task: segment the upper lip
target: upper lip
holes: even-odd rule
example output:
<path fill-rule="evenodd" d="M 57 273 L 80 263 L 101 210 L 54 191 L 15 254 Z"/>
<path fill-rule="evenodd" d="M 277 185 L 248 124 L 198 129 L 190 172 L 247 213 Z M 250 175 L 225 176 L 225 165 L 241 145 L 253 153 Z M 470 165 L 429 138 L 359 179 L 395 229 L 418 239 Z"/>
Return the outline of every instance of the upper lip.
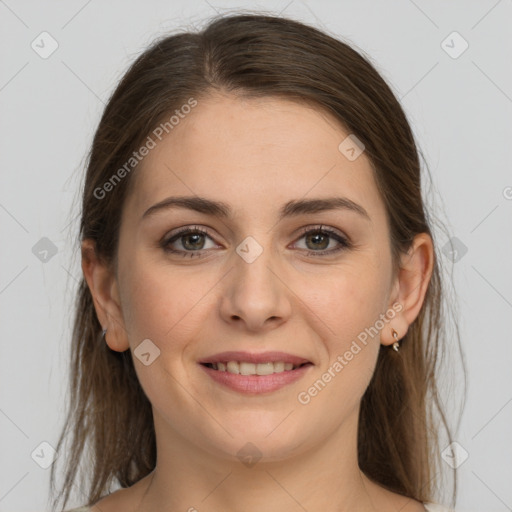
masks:
<path fill-rule="evenodd" d="M 278 362 L 291 363 L 294 365 L 299 365 L 310 362 L 309 360 L 298 356 L 287 353 L 274 351 L 270 352 L 254 353 L 242 351 L 227 351 L 210 356 L 200 360 L 199 363 L 203 364 L 234 361 L 255 363 Z"/>

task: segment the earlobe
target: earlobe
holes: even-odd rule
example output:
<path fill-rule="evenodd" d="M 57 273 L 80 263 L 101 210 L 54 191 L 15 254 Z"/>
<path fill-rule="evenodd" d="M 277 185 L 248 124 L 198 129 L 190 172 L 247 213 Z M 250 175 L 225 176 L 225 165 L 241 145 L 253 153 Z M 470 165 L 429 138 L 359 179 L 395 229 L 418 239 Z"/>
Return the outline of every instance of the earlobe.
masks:
<path fill-rule="evenodd" d="M 398 333 L 399 339 L 404 337 L 409 327 L 417 317 L 423 305 L 425 297 L 432 274 L 434 262 L 434 252 L 432 239 L 426 232 L 416 235 L 409 251 L 402 255 L 400 267 L 396 281 L 396 291 L 393 302 L 399 304 L 401 308 L 392 322 L 392 328 Z M 392 334 L 392 329 L 388 329 L 381 338 L 382 343 L 386 345 L 393 344 L 395 340 Z"/>
<path fill-rule="evenodd" d="M 94 240 L 88 239 L 82 240 L 82 270 L 90 292 L 92 297 L 97 317 L 102 328 L 108 330 L 108 335 L 101 341 L 107 344 L 112 350 L 122 352 L 129 348 L 129 344 L 123 319 L 121 312 L 118 289 L 116 279 L 108 265 L 99 259 L 96 252 Z"/>

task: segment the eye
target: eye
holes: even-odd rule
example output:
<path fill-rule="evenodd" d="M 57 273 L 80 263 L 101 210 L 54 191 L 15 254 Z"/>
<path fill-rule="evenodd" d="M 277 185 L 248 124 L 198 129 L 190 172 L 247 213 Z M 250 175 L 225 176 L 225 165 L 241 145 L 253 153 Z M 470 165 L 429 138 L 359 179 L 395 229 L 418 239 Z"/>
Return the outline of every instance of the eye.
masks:
<path fill-rule="evenodd" d="M 307 255 L 318 256 L 333 254 L 351 247 L 351 245 L 347 238 L 336 231 L 331 229 L 320 226 L 312 229 L 310 226 L 303 229 L 300 239 L 304 238 L 306 242 Z M 325 250 L 333 240 L 338 243 L 336 247 Z M 311 248 L 314 250 L 307 250 Z"/>
<path fill-rule="evenodd" d="M 189 257 L 200 256 L 209 249 L 219 247 L 214 243 L 209 248 L 205 242 L 205 238 L 209 239 L 213 242 L 212 238 L 207 231 L 198 226 L 190 227 L 181 228 L 181 229 L 162 241 L 160 245 L 165 252 Z M 305 249 L 308 256 L 317 256 L 330 255 L 351 247 L 351 244 L 346 237 L 337 231 L 321 226 L 303 228 L 301 235 L 299 239 L 305 239 L 306 245 Z M 338 245 L 329 249 L 328 248 L 334 240 Z"/>
<path fill-rule="evenodd" d="M 204 238 L 206 237 L 212 240 L 207 231 L 197 226 L 192 227 L 186 227 L 181 229 L 169 238 L 162 241 L 161 245 L 164 250 L 169 253 L 181 254 L 182 256 L 190 255 L 190 257 L 201 255 L 203 250 L 213 248 L 205 246 L 205 242 Z M 172 248 L 176 244 L 179 248 Z"/>

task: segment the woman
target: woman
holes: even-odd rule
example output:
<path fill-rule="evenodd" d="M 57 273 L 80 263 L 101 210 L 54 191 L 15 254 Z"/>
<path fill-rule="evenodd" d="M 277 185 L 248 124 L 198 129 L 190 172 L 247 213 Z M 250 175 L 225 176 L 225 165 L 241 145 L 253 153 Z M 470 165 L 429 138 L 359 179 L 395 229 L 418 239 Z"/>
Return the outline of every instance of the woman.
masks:
<path fill-rule="evenodd" d="M 70 432 L 73 440 L 63 492 L 65 508 L 86 443 L 91 443 L 92 463 L 89 488 L 77 486 L 91 512 L 178 510 L 268 510 L 416 512 L 435 509 L 434 491 L 440 482 L 437 456 L 439 422 L 450 433 L 438 400 L 435 361 L 442 342 L 442 299 L 439 263 L 421 194 L 418 151 L 406 117 L 393 93 L 369 61 L 347 45 L 314 28 L 282 17 L 243 14 L 215 19 L 201 33 L 180 33 L 155 42 L 129 69 L 106 106 L 91 149 L 83 197 L 80 236 L 84 277 L 79 290 L 73 336 L 71 408 L 58 448 Z M 124 488 L 108 494 L 111 482 Z"/>

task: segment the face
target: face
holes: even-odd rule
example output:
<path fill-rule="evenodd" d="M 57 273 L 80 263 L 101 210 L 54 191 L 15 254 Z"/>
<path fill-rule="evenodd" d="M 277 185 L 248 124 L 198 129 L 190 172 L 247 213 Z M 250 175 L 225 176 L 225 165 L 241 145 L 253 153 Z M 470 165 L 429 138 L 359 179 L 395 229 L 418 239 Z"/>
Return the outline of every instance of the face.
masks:
<path fill-rule="evenodd" d="M 144 159 L 137 170 L 135 187 L 124 205 L 120 234 L 117 284 L 127 345 L 135 352 L 134 361 L 139 380 L 153 407 L 156 420 L 175 435 L 215 455 L 231 458 L 249 441 L 267 458 L 277 460 L 300 454 L 337 433 L 357 417 L 360 401 L 372 376 L 379 350 L 381 329 L 391 329 L 394 281 L 385 208 L 374 180 L 370 163 L 364 152 L 357 159 L 348 159 L 337 147 L 349 135 L 335 119 L 313 107 L 277 98 L 249 99 L 218 95 L 203 99 Z M 170 197 L 189 197 L 222 203 L 225 215 L 205 207 L 206 202 L 187 208 L 177 205 L 147 210 Z M 342 199 L 333 208 L 315 208 L 312 200 Z M 300 368 L 283 371 L 283 361 L 296 366 L 306 361 Z M 269 373 L 273 375 L 238 375 L 232 371 Z M 246 362 L 227 365 L 231 371 L 221 371 L 228 360 Z M 220 362 L 216 369 L 205 366 L 206 361 Z"/>

